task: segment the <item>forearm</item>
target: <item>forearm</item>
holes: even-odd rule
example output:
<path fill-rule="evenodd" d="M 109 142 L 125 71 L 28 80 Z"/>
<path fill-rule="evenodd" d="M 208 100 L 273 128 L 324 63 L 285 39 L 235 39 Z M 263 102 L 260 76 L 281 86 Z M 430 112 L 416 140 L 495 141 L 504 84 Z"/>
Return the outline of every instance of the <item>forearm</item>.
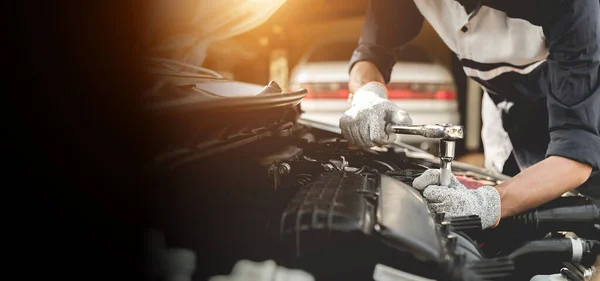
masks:
<path fill-rule="evenodd" d="M 350 87 L 356 87 L 372 81 L 380 82 L 384 84 L 389 81 L 391 72 L 396 61 L 393 55 L 394 49 L 404 45 L 416 37 L 420 30 L 424 20 L 418 9 L 413 1 L 381 0 L 368 0 L 367 9 L 361 37 L 358 46 L 350 60 L 351 82 Z M 352 73 L 353 69 L 364 62 L 370 64 L 367 69 L 374 69 L 374 71 L 361 71 L 357 73 Z M 356 75 L 358 74 L 364 74 L 364 76 Z"/>
<path fill-rule="evenodd" d="M 366 84 L 370 82 L 377 82 L 385 84 L 384 78 L 378 69 L 376 65 L 369 61 L 360 61 L 355 64 L 350 73 L 349 88 L 350 92 L 353 93 L 361 87 Z"/>
<path fill-rule="evenodd" d="M 592 170 L 590 166 L 565 158 L 557 156 L 552 156 L 530 167 L 511 179 L 501 184 L 496 187 L 500 195 L 501 203 L 501 217 L 504 218 L 518 214 L 541 205 L 559 197 L 566 192 L 578 187 L 588 179 Z"/>

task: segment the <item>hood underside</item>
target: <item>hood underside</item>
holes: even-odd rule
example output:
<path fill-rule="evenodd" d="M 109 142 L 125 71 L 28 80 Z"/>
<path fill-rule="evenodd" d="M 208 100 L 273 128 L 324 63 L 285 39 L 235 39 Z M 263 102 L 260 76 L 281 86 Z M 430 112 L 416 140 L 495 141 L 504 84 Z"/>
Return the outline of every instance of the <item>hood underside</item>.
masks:
<path fill-rule="evenodd" d="M 160 116 L 164 117 L 190 114 L 213 115 L 241 115 L 252 114 L 259 115 L 260 111 L 275 109 L 288 110 L 298 105 L 307 92 L 303 89 L 291 92 L 284 92 L 275 81 L 263 86 L 230 80 L 211 70 L 174 60 L 159 58 L 152 58 L 148 60 L 149 65 L 148 70 L 152 78 L 146 94 L 146 109 L 151 111 L 153 116 Z"/>
<path fill-rule="evenodd" d="M 145 44 L 149 46 L 150 54 L 181 60 L 201 66 L 205 58 L 208 45 L 214 41 L 226 39 L 243 33 L 258 26 L 267 21 L 287 0 L 222 0 L 216 1 L 204 0 L 180 0 L 176 1 L 162 0 L 154 0 L 150 7 L 148 17 L 148 30 Z"/>

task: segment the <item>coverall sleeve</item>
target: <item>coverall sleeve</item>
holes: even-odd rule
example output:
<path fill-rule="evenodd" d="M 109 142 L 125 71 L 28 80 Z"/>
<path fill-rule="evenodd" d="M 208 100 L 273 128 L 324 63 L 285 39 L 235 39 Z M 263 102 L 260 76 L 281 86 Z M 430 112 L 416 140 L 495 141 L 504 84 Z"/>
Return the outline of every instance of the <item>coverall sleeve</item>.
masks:
<path fill-rule="evenodd" d="M 355 63 L 361 61 L 369 61 L 376 65 L 376 66 L 384 78 L 386 84 L 389 82 L 392 69 L 395 63 L 395 59 L 392 52 L 397 48 L 402 46 L 417 36 L 421 29 L 424 19 L 415 4 L 413 0 L 369 0 L 361 38 L 360 37 L 359 44 L 350 61 L 350 71 Z"/>
<path fill-rule="evenodd" d="M 549 121 L 550 141 L 546 156 L 562 156 L 592 166 L 594 170 L 598 170 L 600 163 L 600 79 L 599 75 L 600 67 L 600 5 L 598 0 L 564 0 L 560 14 L 556 16 L 552 24 L 544 28 L 549 47 L 548 66 L 548 82 L 547 105 L 549 113 Z"/>

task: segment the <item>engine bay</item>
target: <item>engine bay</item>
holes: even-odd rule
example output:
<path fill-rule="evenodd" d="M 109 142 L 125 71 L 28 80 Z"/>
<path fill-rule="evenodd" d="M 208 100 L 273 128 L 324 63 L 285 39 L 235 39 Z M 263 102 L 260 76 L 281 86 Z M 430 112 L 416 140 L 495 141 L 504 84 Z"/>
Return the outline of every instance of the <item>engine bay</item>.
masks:
<path fill-rule="evenodd" d="M 374 270 L 382 266 L 424 279 L 405 279 L 410 280 L 529 280 L 536 275 L 556 273 L 568 266 L 583 281 L 594 269 L 592 265 L 600 250 L 600 210 L 597 204 L 582 196 L 564 197 L 527 213 L 503 220 L 496 229 L 481 230 L 481 222 L 477 216 L 447 218 L 430 210 L 419 192 L 412 187 L 412 181 L 426 170 L 440 168 L 439 159 L 399 144 L 371 150 L 356 149 L 336 134 L 290 123 L 272 125 L 270 130 L 244 130 L 233 137 L 220 138 L 228 147 L 204 145 L 205 149 L 178 150 L 159 155 L 156 164 L 160 171 L 167 171 L 165 188 L 157 191 L 160 195 L 156 226 L 164 232 L 167 247 L 191 249 L 198 257 L 193 280 L 205 280 L 211 276 L 227 274 L 239 260 L 263 261 L 274 260 L 279 265 L 308 272 L 317 280 L 374 280 Z M 501 184 L 507 177 L 457 163 L 452 172 L 469 188 Z"/>

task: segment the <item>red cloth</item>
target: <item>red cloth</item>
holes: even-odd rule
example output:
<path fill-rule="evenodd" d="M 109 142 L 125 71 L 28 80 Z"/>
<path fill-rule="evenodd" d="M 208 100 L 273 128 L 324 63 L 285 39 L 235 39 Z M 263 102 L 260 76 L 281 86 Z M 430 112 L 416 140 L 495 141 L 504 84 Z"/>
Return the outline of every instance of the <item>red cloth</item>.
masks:
<path fill-rule="evenodd" d="M 487 185 L 483 183 L 471 178 L 463 176 L 456 176 L 457 180 L 467 188 L 470 189 L 476 189 L 482 186 Z"/>

